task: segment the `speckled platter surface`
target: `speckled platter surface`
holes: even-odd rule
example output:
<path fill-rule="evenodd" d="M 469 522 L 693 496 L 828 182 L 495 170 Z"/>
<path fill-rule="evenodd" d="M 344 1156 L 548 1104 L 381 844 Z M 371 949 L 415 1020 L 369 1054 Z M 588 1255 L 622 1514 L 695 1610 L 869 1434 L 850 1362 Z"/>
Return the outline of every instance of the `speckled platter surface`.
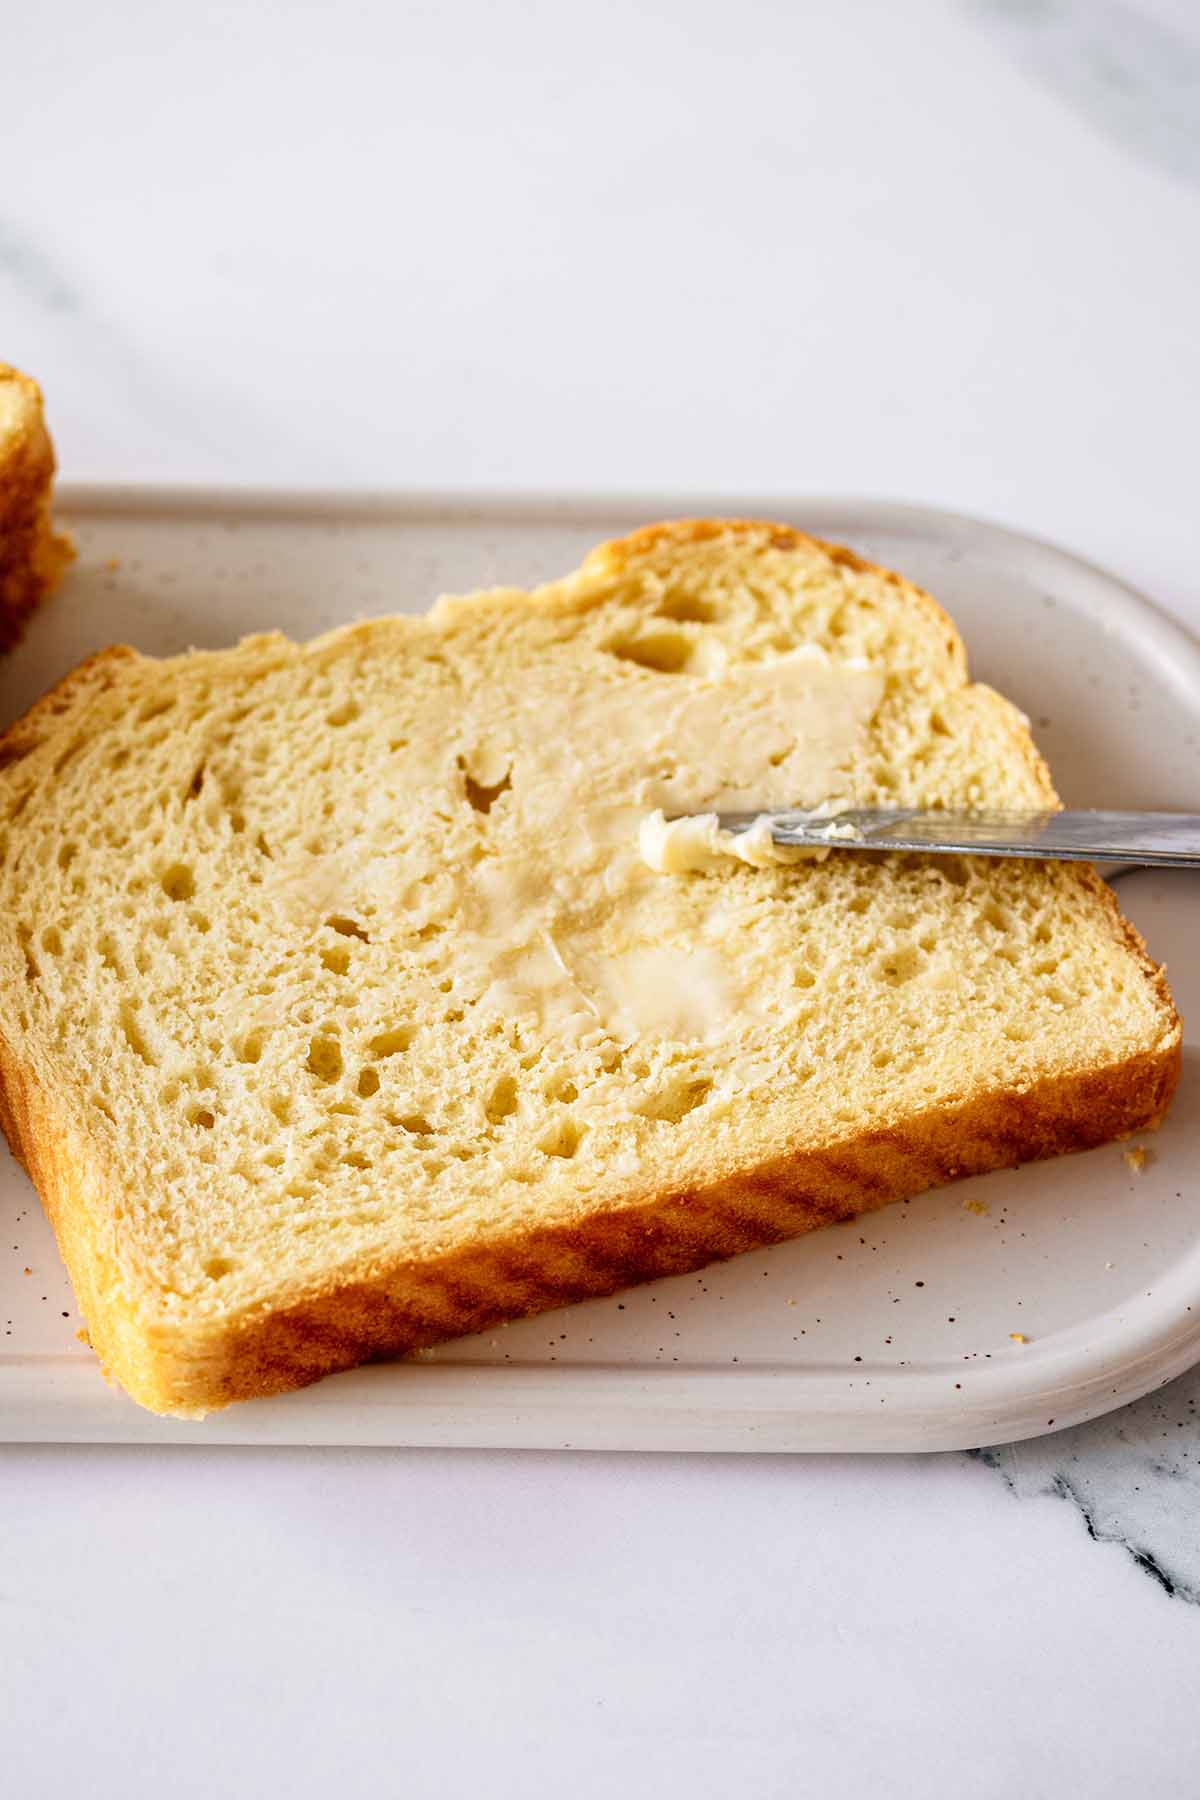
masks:
<path fill-rule="evenodd" d="M 195 1425 L 154 1419 L 105 1385 L 83 1344 L 69 1286 L 33 1190 L 11 1158 L 0 1160 L 0 1438 L 23 1441 L 401 1444 L 724 1450 L 911 1450 L 960 1448 L 1027 1438 L 1096 1416 L 1167 1382 L 1200 1358 L 1200 1051 L 1185 1040 L 1183 1079 L 1167 1125 L 1147 1139 L 1141 1168 L 1119 1146 L 963 1183 L 760 1254 L 448 1344 L 420 1359 L 355 1370 L 284 1398 L 236 1407 Z M 439 591 L 541 580 L 571 569 L 592 543 L 656 517 L 733 510 L 707 496 L 609 499 L 260 495 L 72 489 L 61 505 L 81 555 L 62 591 L 0 671 L 0 715 L 7 723 L 87 653 L 118 639 L 154 654 L 225 644 L 264 626 L 307 636 L 359 615 L 424 608 Z M 975 672 L 1023 706 L 1067 803 L 1194 808 L 1200 755 L 1200 648 L 1123 583 L 1050 546 L 955 515 L 873 501 L 773 498 L 736 505 L 847 543 L 929 588 L 958 622 Z M 1200 877 L 1148 870 L 1121 877 L 1121 902 L 1164 962 L 1183 1016 L 1200 1019 Z"/>

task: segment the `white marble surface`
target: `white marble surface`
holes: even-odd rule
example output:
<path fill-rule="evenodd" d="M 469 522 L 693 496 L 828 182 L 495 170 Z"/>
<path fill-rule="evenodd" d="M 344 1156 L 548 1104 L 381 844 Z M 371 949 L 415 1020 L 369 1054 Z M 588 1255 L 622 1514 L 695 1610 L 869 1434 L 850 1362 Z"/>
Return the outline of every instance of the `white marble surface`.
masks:
<path fill-rule="evenodd" d="M 984 513 L 1060 539 L 1119 570 L 1200 630 L 1195 549 L 1200 348 L 1200 19 L 1187 0 L 924 0 L 810 4 L 260 5 L 49 0 L 5 28 L 0 144 L 0 353 L 44 377 L 67 476 L 104 479 L 873 492 Z M 764 1460 L 202 1451 L 0 1451 L 0 1735 L 6 1790 L 23 1796 L 254 1793 L 544 1793 L 836 1795 L 1191 1795 L 1200 1743 L 1193 1680 L 1200 1640 L 1196 1375 L 1107 1421 L 977 1458 Z"/>

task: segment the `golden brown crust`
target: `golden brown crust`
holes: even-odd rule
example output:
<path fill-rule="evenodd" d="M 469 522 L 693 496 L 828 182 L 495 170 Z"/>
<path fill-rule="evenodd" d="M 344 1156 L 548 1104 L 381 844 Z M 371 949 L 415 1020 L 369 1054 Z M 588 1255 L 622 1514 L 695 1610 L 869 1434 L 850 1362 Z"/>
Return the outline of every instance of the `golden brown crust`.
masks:
<path fill-rule="evenodd" d="M 91 1148 L 71 1130 L 32 1069 L 17 1062 L 4 1035 L 0 1031 L 0 1123 L 14 1153 L 30 1175 L 51 1224 L 92 1343 L 106 1372 L 130 1366 L 130 1355 L 120 1341 L 116 1270 L 101 1246 L 93 1215 L 97 1184 Z"/>
<path fill-rule="evenodd" d="M 195 1416 L 238 1400 L 282 1393 L 368 1360 L 396 1355 L 509 1320 L 691 1269 L 874 1209 L 958 1178 L 1085 1149 L 1159 1124 L 1177 1081 L 1181 1054 L 1178 1031 L 1172 1041 L 1107 1068 L 1077 1070 L 1016 1091 L 999 1092 L 740 1172 L 705 1188 L 681 1190 L 501 1242 L 482 1242 L 429 1263 L 402 1263 L 346 1276 L 290 1305 L 241 1319 L 203 1344 L 174 1353 L 165 1332 L 158 1343 L 129 1313 L 98 1230 L 96 1186 L 51 1099 L 0 1039 L 0 1121 L 43 1198 L 95 1349 L 106 1369 L 143 1405 L 154 1411 Z M 1162 979 L 1127 926 L 1151 977 Z"/>
<path fill-rule="evenodd" d="M 75 552 L 68 536 L 55 531 L 49 510 L 56 457 L 43 421 L 42 396 L 37 384 L 7 364 L 0 364 L 0 385 L 16 389 L 17 411 L 15 426 L 0 437 L 0 650 L 10 648 L 19 638 L 32 612 L 53 590 Z"/>

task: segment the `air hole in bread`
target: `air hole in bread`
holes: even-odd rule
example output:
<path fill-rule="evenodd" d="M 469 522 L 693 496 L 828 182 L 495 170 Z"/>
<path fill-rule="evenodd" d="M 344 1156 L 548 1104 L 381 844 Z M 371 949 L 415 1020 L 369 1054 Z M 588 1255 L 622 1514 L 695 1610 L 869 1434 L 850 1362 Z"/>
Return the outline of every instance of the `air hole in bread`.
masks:
<path fill-rule="evenodd" d="M 157 1066 L 157 1059 L 151 1050 L 138 1024 L 132 1002 L 126 1000 L 121 1003 L 118 1017 L 119 1027 L 129 1047 L 144 1064 L 151 1067 Z"/>
<path fill-rule="evenodd" d="M 335 915 L 328 917 L 325 921 L 326 925 L 340 935 L 355 938 L 365 943 L 370 943 L 369 935 L 366 930 L 354 920 L 345 916 Z"/>
<path fill-rule="evenodd" d="M 575 1156 L 582 1140 L 583 1130 L 570 1116 L 564 1116 L 553 1123 L 543 1131 L 537 1140 L 537 1147 L 547 1156 L 569 1159 Z"/>
<path fill-rule="evenodd" d="M 489 814 L 495 801 L 503 794 L 511 789 L 511 769 L 506 770 L 500 781 L 493 784 L 485 784 L 475 779 L 463 758 L 458 757 L 458 766 L 463 775 L 464 794 L 472 809 L 485 816 Z"/>
<path fill-rule="evenodd" d="M 162 874 L 160 885 L 168 898 L 176 902 L 190 900 L 195 894 L 195 882 L 192 870 L 184 863 L 175 863 Z"/>
<path fill-rule="evenodd" d="M 165 696 L 155 700 L 148 701 L 137 714 L 136 723 L 142 725 L 162 716 L 172 709 L 175 703 L 174 697 Z"/>
<path fill-rule="evenodd" d="M 351 699 L 346 701 L 332 711 L 327 716 L 327 723 L 332 727 L 341 727 L 355 720 L 359 715 L 360 709 L 357 702 Z"/>
<path fill-rule="evenodd" d="M 922 957 L 916 946 L 911 945 L 892 950 L 878 959 L 875 965 L 875 972 L 878 977 L 892 987 L 898 987 L 913 979 L 922 969 Z"/>
<path fill-rule="evenodd" d="M 236 1264 L 230 1257 L 215 1255 L 207 1257 L 203 1264 L 203 1271 L 206 1277 L 212 1280 L 218 1280 L 234 1272 Z"/>
<path fill-rule="evenodd" d="M 57 927 L 47 927 L 42 933 L 41 940 L 42 947 L 51 955 L 56 957 L 62 954 L 63 948 L 63 940 Z"/>
<path fill-rule="evenodd" d="M 610 654 L 619 659 L 658 673 L 682 672 L 690 660 L 693 648 L 691 640 L 683 633 L 664 630 L 615 640 L 604 646 Z"/>
<path fill-rule="evenodd" d="M 518 1103 L 518 1095 L 517 1082 L 512 1075 L 506 1074 L 499 1077 L 493 1085 L 485 1104 L 485 1114 L 490 1123 L 497 1124 L 516 1113 Z"/>
<path fill-rule="evenodd" d="M 238 1047 L 237 1052 L 238 1060 L 245 1064 L 256 1064 L 261 1058 L 264 1039 L 264 1034 L 260 1031 L 253 1031 L 244 1037 Z"/>
<path fill-rule="evenodd" d="M 400 1026 L 376 1036 L 369 1041 L 368 1052 L 375 1059 L 382 1060 L 401 1053 L 408 1049 L 415 1034 L 414 1027 Z"/>
<path fill-rule="evenodd" d="M 187 1116 L 188 1122 L 194 1126 L 211 1130 L 215 1123 L 215 1116 L 208 1108 L 198 1105 L 194 1105 L 188 1109 Z"/>
<path fill-rule="evenodd" d="M 668 1084 L 642 1102 L 636 1110 L 643 1117 L 656 1122 L 677 1123 L 703 1103 L 711 1092 L 712 1080 L 707 1077 L 697 1076 L 686 1080 Z"/>
<path fill-rule="evenodd" d="M 343 947 L 325 949 L 321 950 L 321 960 L 324 967 L 329 971 L 340 976 L 346 974 L 349 966 L 349 952 Z"/>
<path fill-rule="evenodd" d="M 573 1102 L 578 1096 L 578 1089 L 574 1081 L 564 1072 L 560 1071 L 550 1076 L 543 1084 L 543 1094 L 550 1100 L 567 1103 Z"/>
<path fill-rule="evenodd" d="M 388 1122 L 412 1135 L 425 1136 L 434 1134 L 434 1127 L 426 1117 L 418 1112 L 404 1115 L 388 1114 Z"/>
<path fill-rule="evenodd" d="M 665 595 L 656 609 L 658 616 L 678 622 L 711 623 L 720 616 L 720 610 L 716 604 L 699 595 L 685 592 L 676 592 Z"/>
<path fill-rule="evenodd" d="M 379 1091 L 380 1079 L 377 1071 L 371 1067 L 365 1067 L 359 1074 L 356 1090 L 359 1096 L 363 1098 L 369 1098 Z"/>
<path fill-rule="evenodd" d="M 310 1042 L 306 1065 L 307 1069 L 321 1080 L 331 1084 L 340 1079 L 343 1068 L 342 1051 L 337 1039 L 327 1034 L 321 1034 L 313 1037 Z"/>

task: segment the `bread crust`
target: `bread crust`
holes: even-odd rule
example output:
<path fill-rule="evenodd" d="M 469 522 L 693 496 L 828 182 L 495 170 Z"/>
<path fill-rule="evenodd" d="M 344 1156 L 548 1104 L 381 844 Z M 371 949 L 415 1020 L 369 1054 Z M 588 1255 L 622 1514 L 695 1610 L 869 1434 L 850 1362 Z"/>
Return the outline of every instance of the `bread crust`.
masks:
<path fill-rule="evenodd" d="M 194 1417 L 234 1401 L 280 1393 L 368 1360 L 397 1355 L 510 1319 L 705 1265 L 906 1198 L 959 1177 L 1079 1150 L 1158 1125 L 1171 1098 L 1181 1063 L 1181 1028 L 1162 974 L 1108 889 L 1090 869 L 1076 877 L 1101 900 L 1111 931 L 1127 947 L 1154 992 L 1165 1024 L 1158 1045 L 1115 1064 L 1074 1070 L 912 1116 L 819 1146 L 799 1145 L 764 1162 L 712 1169 L 704 1181 L 517 1234 L 485 1234 L 437 1259 L 353 1262 L 279 1296 L 269 1307 L 189 1326 L 163 1312 L 149 1317 L 125 1282 L 112 1223 L 119 1177 L 67 1097 L 55 1092 L 47 1074 L 17 1056 L 0 1020 L 0 1123 L 43 1199 L 97 1353 L 108 1372 L 149 1410 Z M 648 527 L 591 553 L 580 574 L 650 553 L 654 548 L 735 533 L 755 534 L 780 547 L 810 546 L 897 586 L 933 620 L 965 682 L 966 660 L 959 634 L 934 600 L 898 577 L 788 527 L 759 522 L 691 520 Z M 117 645 L 82 664 L 0 738 L 0 768 L 19 761 L 70 719 L 71 727 L 138 653 Z M 1015 745 L 1051 806 L 1058 800 L 1020 714 L 1010 708 Z"/>
<path fill-rule="evenodd" d="M 12 385 L 18 392 L 18 415 L 15 429 L 0 440 L 0 652 L 14 646 L 36 607 L 52 592 L 75 553 L 70 538 L 54 529 L 49 506 L 56 463 L 52 443 L 44 423 L 41 391 L 36 382 L 10 366 L 0 363 L 0 386 Z"/>
<path fill-rule="evenodd" d="M 796 1151 L 717 1179 L 503 1240 L 476 1242 L 434 1261 L 353 1267 L 272 1309 L 235 1319 L 196 1342 L 139 1318 L 127 1299 L 99 1217 L 105 1190 L 80 1135 L 29 1067 L 19 1064 L 0 1033 L 0 1122 L 42 1197 L 98 1355 L 107 1373 L 151 1411 L 195 1418 L 235 1401 L 279 1394 L 367 1361 L 393 1356 L 659 1277 L 682 1273 L 846 1219 L 963 1177 L 1086 1149 L 1158 1125 L 1168 1106 L 1181 1067 L 1180 1031 L 1164 1044 L 1108 1068 L 1078 1070 L 1016 1090 L 994 1092 L 814 1149 Z M 1166 983 L 1113 902 L 1111 909 L 1161 993 Z"/>

